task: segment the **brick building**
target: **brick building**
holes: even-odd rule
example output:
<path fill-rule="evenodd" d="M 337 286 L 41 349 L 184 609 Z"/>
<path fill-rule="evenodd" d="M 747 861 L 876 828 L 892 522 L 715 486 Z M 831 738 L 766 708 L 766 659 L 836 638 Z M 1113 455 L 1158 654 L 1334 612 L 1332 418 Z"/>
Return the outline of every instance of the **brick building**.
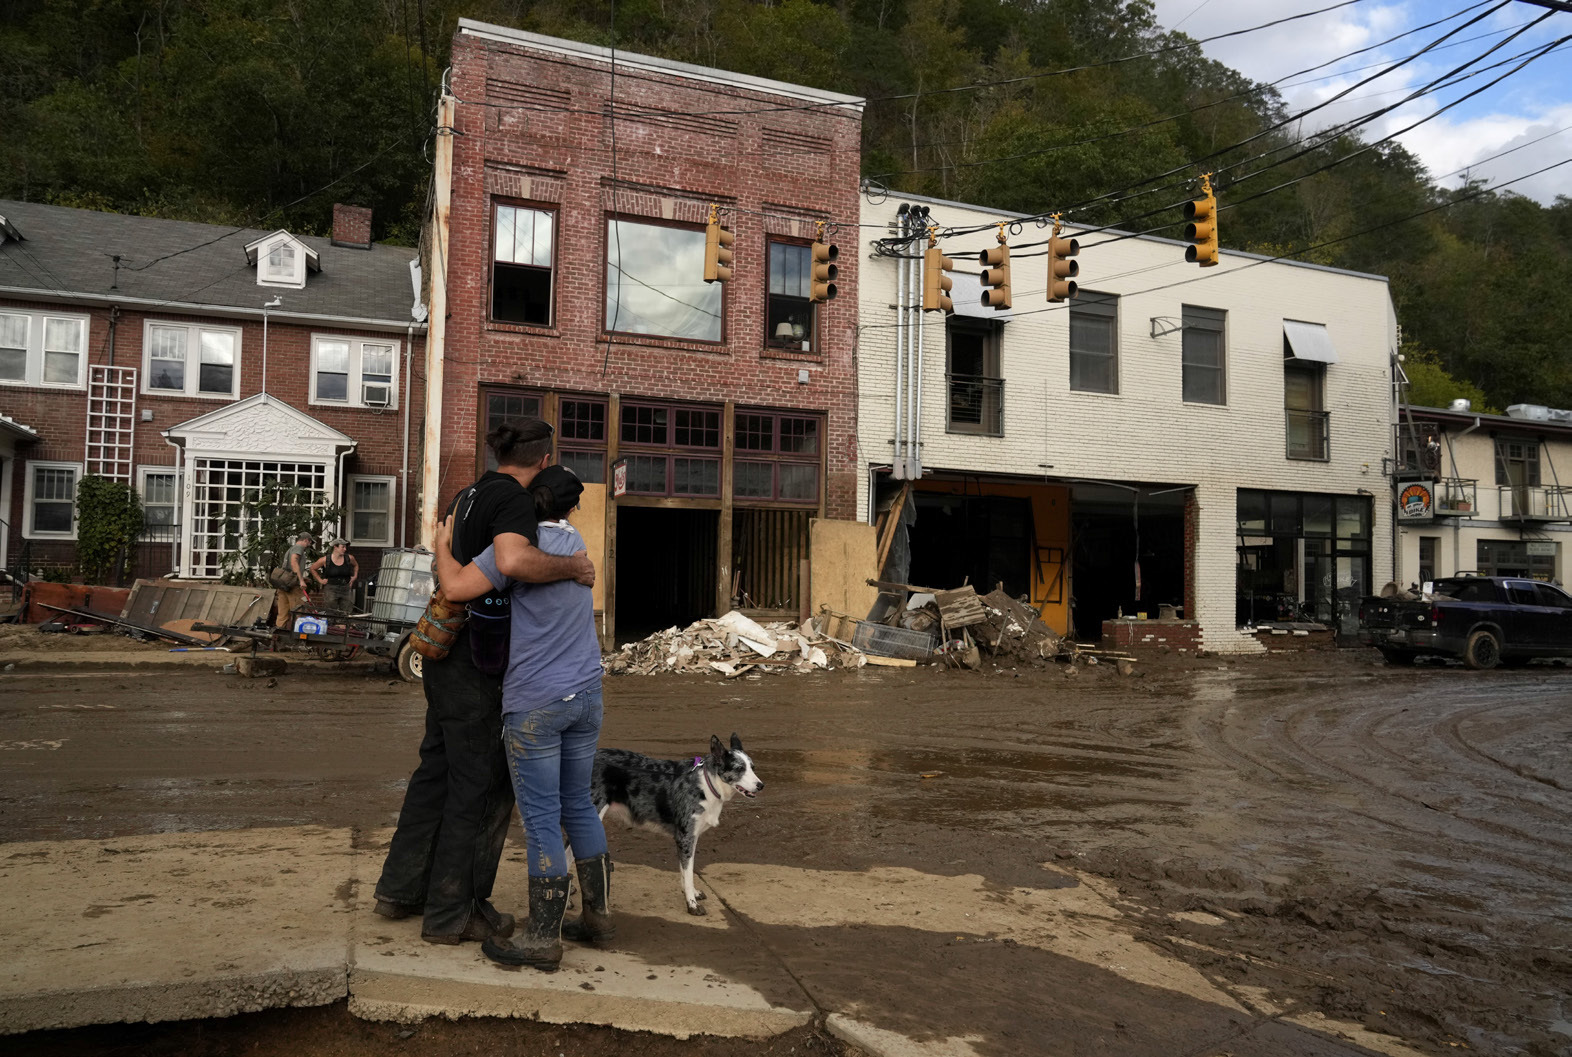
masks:
<path fill-rule="evenodd" d="M 1044 229 L 1028 218 L 979 206 L 907 196 L 864 205 L 864 251 L 896 233 L 905 212 L 927 209 L 918 223 L 972 232 L 943 240 L 943 253 L 955 262 L 954 316 L 899 310 L 903 260 L 885 255 L 864 261 L 859 359 L 860 517 L 912 481 L 918 521 L 911 531 L 911 581 L 942 587 L 1003 581 L 1011 594 L 1029 594 L 1057 630 L 1096 640 L 1110 618 L 1161 615 L 1169 605 L 1179 619 L 1155 627 L 1113 628 L 1117 641 L 1252 652 L 1260 640 L 1236 629 L 1271 623 L 1320 623 L 1352 632 L 1359 598 L 1393 575 L 1393 525 L 1382 461 L 1392 454 L 1395 314 L 1385 278 L 1231 251 L 1207 270 L 1184 262 L 1184 243 L 1152 237 L 1083 240 L 1076 300 L 1048 303 Z M 1012 308 L 1005 312 L 981 305 L 978 253 L 996 245 L 996 221 L 1013 229 Z M 921 269 L 914 264 L 907 288 L 921 296 Z"/>
<path fill-rule="evenodd" d="M 588 484 L 578 523 L 601 570 L 596 596 L 606 638 L 624 639 L 727 608 L 734 593 L 760 608 L 796 608 L 810 516 L 851 517 L 856 501 L 855 365 L 860 99 L 460 19 L 442 113 L 456 134 L 438 138 L 433 283 L 426 444 L 441 457 L 427 461 L 423 508 L 430 514 L 485 467 L 484 434 L 507 418 L 540 415 L 558 427 L 558 457 Z M 822 224 L 826 241 L 841 240 L 837 299 L 817 306 L 808 299 L 806 258 Z M 723 285 L 702 282 L 705 226 L 712 208 L 735 235 L 734 277 Z M 626 493 L 607 487 L 619 462 L 626 471 Z"/>
<path fill-rule="evenodd" d="M 338 205 L 332 238 L 303 237 L 286 231 L 246 230 L 0 200 L 0 555 L 7 569 L 71 568 L 75 558 L 77 487 L 88 473 L 133 483 L 143 498 L 146 528 L 134 562 L 137 575 L 218 576 L 234 541 L 223 526 L 240 513 L 242 496 L 266 479 L 294 481 L 321 492 L 346 510 L 340 527 L 365 571 L 376 569 L 382 548 L 409 544 L 416 511 L 403 486 L 419 459 L 418 414 L 423 405 L 424 307 L 417 304 L 415 250 L 370 244 L 370 210 Z"/>

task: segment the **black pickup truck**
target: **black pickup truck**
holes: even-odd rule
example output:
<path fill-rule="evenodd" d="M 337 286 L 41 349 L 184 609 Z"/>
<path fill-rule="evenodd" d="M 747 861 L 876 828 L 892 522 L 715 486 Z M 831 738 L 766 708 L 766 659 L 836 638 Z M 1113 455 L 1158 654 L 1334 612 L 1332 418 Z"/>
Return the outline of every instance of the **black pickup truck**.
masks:
<path fill-rule="evenodd" d="M 1457 577 L 1435 581 L 1430 600 L 1368 597 L 1361 606 L 1361 641 L 1378 648 L 1390 664 L 1410 664 L 1423 655 L 1459 658 L 1470 668 L 1483 669 L 1526 663 L 1532 658 L 1572 656 L 1572 598 L 1555 586 L 1530 580 L 1500 577 Z"/>

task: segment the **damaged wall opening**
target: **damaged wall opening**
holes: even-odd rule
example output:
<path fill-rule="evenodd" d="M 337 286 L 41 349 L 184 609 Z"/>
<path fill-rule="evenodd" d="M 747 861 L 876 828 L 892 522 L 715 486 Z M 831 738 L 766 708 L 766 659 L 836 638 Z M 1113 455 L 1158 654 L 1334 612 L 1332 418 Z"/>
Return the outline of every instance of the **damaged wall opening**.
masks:
<path fill-rule="evenodd" d="M 983 594 L 1002 581 L 1008 594 L 1018 597 L 1031 591 L 1032 510 L 1029 499 L 1015 497 L 916 493 L 917 523 L 912 532 L 909 583 L 949 590 L 968 582 Z"/>
<path fill-rule="evenodd" d="M 619 505 L 617 510 L 616 561 L 616 643 L 636 641 L 673 625 L 683 627 L 699 619 L 715 615 L 718 512 L 713 510 L 653 508 Z"/>
<path fill-rule="evenodd" d="M 1124 511 L 1083 508 L 1079 502 L 1073 510 L 1073 618 L 1077 637 L 1083 641 L 1101 641 L 1103 621 L 1144 613 L 1155 619 L 1162 604 L 1183 608 L 1184 582 L 1184 534 L 1182 513 L 1164 510 L 1140 513 L 1138 545 L 1136 528 L 1126 499 Z M 1135 559 L 1139 545 L 1141 580 L 1138 592 L 1136 582 Z"/>

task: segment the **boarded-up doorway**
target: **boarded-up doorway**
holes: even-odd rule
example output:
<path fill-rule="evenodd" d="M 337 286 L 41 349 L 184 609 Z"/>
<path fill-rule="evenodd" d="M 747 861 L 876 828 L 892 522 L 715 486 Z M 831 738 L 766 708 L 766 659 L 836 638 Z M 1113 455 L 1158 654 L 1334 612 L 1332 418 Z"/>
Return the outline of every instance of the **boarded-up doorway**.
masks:
<path fill-rule="evenodd" d="M 698 619 L 715 615 L 718 512 L 711 510 L 655 508 L 619 505 L 617 510 L 616 605 L 615 633 L 618 644 L 633 641 L 670 626 L 685 626 Z"/>

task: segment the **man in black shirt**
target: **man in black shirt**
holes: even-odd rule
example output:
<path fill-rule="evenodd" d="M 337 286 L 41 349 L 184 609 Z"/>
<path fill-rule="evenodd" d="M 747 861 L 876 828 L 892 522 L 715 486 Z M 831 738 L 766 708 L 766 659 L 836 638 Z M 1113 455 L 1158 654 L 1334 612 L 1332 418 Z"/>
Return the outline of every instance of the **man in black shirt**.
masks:
<path fill-rule="evenodd" d="M 451 943 L 511 934 L 513 916 L 498 913 L 489 901 L 515 799 L 501 741 L 501 694 L 509 631 L 505 593 L 476 600 L 446 659 L 424 663 L 422 680 L 428 704 L 420 765 L 410 778 L 399 820 L 376 890 L 376 912 L 391 919 L 423 914 L 422 935 L 428 942 Z M 594 566 L 583 553 L 568 557 L 549 556 L 537 549 L 537 519 L 527 485 L 550 461 L 552 426 L 535 418 L 499 427 L 486 438 L 499 466 L 462 491 L 447 511 L 456 516 L 453 550 L 467 562 L 492 545 L 498 569 L 517 581 L 539 583 L 570 579 L 593 585 Z"/>

